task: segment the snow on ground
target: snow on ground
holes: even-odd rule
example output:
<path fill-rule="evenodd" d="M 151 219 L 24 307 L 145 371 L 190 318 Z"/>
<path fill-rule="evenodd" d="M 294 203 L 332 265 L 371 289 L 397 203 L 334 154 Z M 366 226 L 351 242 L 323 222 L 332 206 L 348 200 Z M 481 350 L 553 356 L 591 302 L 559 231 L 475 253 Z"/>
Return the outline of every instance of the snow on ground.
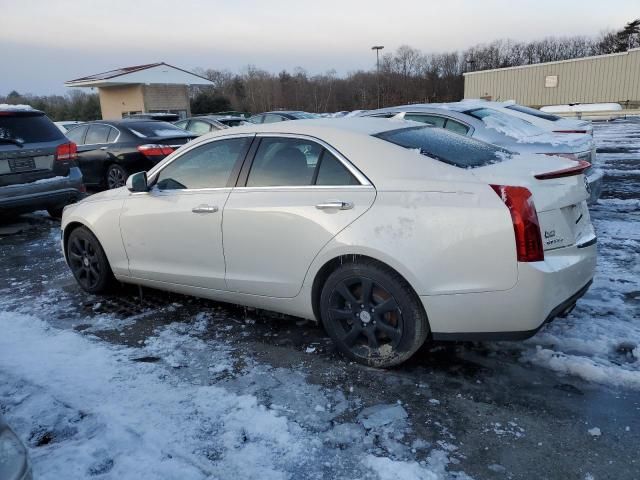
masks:
<path fill-rule="evenodd" d="M 593 285 L 568 318 L 555 320 L 526 343 L 532 348 L 524 351 L 522 359 L 551 369 L 562 374 L 575 375 L 584 379 L 604 384 L 640 389 L 640 191 L 639 176 L 633 173 L 640 165 L 640 117 L 634 119 L 595 124 L 595 136 L 598 147 L 598 165 L 606 175 L 603 199 L 590 211 L 598 237 L 598 266 Z"/>

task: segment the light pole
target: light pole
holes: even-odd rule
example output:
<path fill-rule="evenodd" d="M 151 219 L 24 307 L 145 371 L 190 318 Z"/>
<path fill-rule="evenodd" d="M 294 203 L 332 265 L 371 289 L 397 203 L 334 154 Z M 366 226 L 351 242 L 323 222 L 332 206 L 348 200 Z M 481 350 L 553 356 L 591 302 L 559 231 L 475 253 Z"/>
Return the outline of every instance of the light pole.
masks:
<path fill-rule="evenodd" d="M 383 49 L 385 47 L 383 46 L 373 46 L 371 49 L 376 51 L 377 69 L 377 107 L 379 110 L 380 106 L 380 72 L 379 55 L 379 51 Z"/>

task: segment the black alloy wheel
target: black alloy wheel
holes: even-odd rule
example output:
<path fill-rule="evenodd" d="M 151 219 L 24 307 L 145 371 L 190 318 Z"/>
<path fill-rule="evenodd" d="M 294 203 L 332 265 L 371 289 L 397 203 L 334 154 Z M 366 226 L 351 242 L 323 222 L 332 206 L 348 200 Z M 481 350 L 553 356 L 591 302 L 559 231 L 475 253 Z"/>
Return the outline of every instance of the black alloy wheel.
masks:
<path fill-rule="evenodd" d="M 115 164 L 111 164 L 108 168 L 106 174 L 106 183 L 108 189 L 113 189 L 121 187 L 126 184 L 126 180 L 128 176 L 126 171 L 119 165 Z"/>
<path fill-rule="evenodd" d="M 322 319 L 326 329 L 342 353 L 358 362 L 373 366 L 386 367 L 398 364 L 407 359 L 419 348 L 426 338 L 428 331 L 427 319 L 419 300 L 411 288 L 401 276 L 379 264 L 373 263 L 343 265 L 330 275 L 322 291 L 321 300 Z"/>
<path fill-rule="evenodd" d="M 71 232 L 67 242 L 67 255 L 68 263 L 76 280 L 83 289 L 90 293 L 98 293 L 106 291 L 113 281 L 113 275 L 105 254 L 97 239 L 89 230 L 84 227 L 78 227 Z"/>

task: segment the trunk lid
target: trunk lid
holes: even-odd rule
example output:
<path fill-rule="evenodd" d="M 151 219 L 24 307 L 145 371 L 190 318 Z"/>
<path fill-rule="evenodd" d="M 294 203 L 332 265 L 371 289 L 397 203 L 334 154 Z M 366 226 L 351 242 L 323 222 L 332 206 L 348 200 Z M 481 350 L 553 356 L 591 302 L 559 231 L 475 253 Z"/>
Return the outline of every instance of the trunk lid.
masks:
<path fill-rule="evenodd" d="M 535 176 L 579 166 L 578 162 L 560 157 L 544 155 L 514 155 L 502 162 L 471 170 L 474 176 L 490 184 L 521 186 L 526 188 L 531 192 L 538 217 L 544 249 L 546 251 L 585 243 L 595 237 L 586 201 L 589 196 L 585 182 L 585 177 L 582 173 L 541 180 Z"/>

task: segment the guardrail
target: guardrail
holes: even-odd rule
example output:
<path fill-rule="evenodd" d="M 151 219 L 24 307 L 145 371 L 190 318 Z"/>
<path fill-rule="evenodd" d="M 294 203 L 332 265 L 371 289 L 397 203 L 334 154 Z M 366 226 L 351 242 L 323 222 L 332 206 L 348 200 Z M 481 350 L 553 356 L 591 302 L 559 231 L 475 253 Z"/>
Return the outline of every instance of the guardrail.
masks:
<path fill-rule="evenodd" d="M 567 118 L 575 118 L 584 120 L 601 121 L 607 121 L 619 118 L 624 118 L 632 116 L 640 116 L 640 109 L 625 109 L 627 110 L 607 111 L 596 111 L 574 112 L 552 112 L 556 115 Z"/>

